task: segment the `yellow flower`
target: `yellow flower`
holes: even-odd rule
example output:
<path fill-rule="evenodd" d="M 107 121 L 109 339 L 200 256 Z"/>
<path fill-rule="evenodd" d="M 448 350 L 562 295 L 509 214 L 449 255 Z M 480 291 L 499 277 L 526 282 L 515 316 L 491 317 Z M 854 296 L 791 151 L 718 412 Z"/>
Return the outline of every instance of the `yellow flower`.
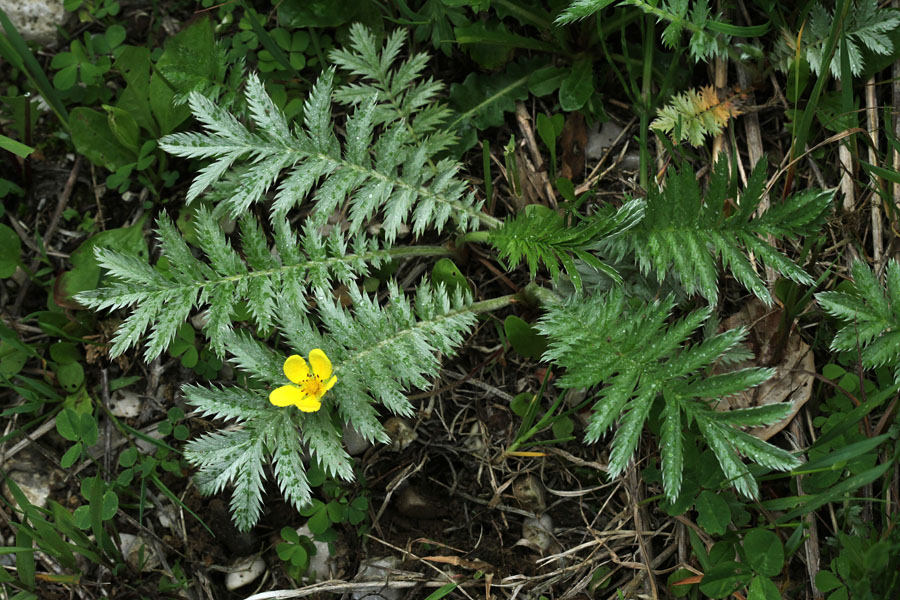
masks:
<path fill-rule="evenodd" d="M 309 361 L 312 371 L 303 358 L 298 355 L 292 355 L 287 358 L 283 367 L 284 372 L 287 377 L 294 385 L 281 386 L 270 393 L 270 402 L 275 405 L 281 407 L 292 405 L 305 412 L 315 412 L 320 409 L 322 396 L 335 385 L 337 377 L 332 375 L 332 365 L 329 359 L 323 351 L 317 348 L 312 350 L 309 355 Z"/>

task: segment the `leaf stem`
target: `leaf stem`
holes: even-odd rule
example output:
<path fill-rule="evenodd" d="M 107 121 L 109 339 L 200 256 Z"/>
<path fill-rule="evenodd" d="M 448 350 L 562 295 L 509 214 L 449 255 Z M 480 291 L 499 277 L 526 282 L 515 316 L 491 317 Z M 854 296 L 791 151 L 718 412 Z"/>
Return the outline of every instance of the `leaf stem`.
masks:
<path fill-rule="evenodd" d="M 489 312 L 503 308 L 520 300 L 520 294 L 510 294 L 473 303 L 466 308 L 470 313 L 479 314 Z"/>
<path fill-rule="evenodd" d="M 482 231 L 475 231 L 469 232 L 456 239 L 456 246 L 458 247 L 468 243 L 485 243 L 489 241 L 490 231 L 480 230 Z"/>
<path fill-rule="evenodd" d="M 452 256 L 455 252 L 451 249 L 444 246 L 403 246 L 392 248 L 386 251 L 387 255 L 393 258 L 405 258 L 417 256 Z"/>

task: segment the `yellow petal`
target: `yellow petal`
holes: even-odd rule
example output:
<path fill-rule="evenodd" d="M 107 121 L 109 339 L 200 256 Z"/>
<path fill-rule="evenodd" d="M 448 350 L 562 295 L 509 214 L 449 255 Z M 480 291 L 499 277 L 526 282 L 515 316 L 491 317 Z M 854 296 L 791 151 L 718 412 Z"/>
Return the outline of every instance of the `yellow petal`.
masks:
<path fill-rule="evenodd" d="M 271 403 L 276 406 L 283 407 L 298 403 L 308 395 L 300 389 L 292 385 L 286 385 L 275 389 L 270 394 L 269 398 Z"/>
<path fill-rule="evenodd" d="M 332 365 L 330 360 L 322 350 L 317 348 L 312 350 L 309 355 L 309 360 L 312 370 L 316 377 L 323 381 L 331 377 L 332 371 Z"/>
<path fill-rule="evenodd" d="M 311 396 L 307 396 L 295 403 L 298 409 L 304 412 L 314 412 L 318 411 L 321 407 L 321 402 L 315 398 Z"/>
<path fill-rule="evenodd" d="M 283 367 L 284 372 L 287 377 L 292 383 L 299 384 L 310 374 L 306 361 L 300 355 L 291 355 L 286 360 Z"/>
<path fill-rule="evenodd" d="M 336 382 L 337 378 L 338 377 L 334 376 L 328 381 L 323 383 L 321 390 L 323 395 L 326 392 L 332 388 Z"/>

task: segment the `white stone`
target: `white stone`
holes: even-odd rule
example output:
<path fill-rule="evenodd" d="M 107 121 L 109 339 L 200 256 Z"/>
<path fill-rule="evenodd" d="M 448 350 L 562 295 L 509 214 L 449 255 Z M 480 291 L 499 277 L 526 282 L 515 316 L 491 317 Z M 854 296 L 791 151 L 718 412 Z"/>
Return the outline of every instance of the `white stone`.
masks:
<path fill-rule="evenodd" d="M 134 443 L 143 454 L 154 454 L 158 446 L 142 438 L 137 438 Z M 162 440 L 165 436 L 158 431 L 158 423 L 141 432 L 146 436 L 158 440 Z"/>
<path fill-rule="evenodd" d="M 384 428 L 391 439 L 391 449 L 400 453 L 412 444 L 418 437 L 415 431 L 406 420 L 396 417 L 390 417 L 384 424 Z"/>
<path fill-rule="evenodd" d="M 356 431 L 353 427 L 345 424 L 343 430 L 343 441 L 347 451 L 350 456 L 357 456 L 363 454 L 373 445 Z"/>
<path fill-rule="evenodd" d="M 608 121 L 599 126 L 595 125 L 588 133 L 588 140 L 585 149 L 585 153 L 588 158 L 596 160 L 602 157 L 604 153 L 612 144 L 617 138 L 623 130 L 623 127 L 613 121 Z"/>
<path fill-rule="evenodd" d="M 206 309 L 191 317 L 190 321 L 193 327 L 198 330 L 203 329 L 207 324 L 209 320 L 210 314 L 209 310 Z"/>
<path fill-rule="evenodd" d="M 225 581 L 225 586 L 227 590 L 232 591 L 248 584 L 257 579 L 265 570 L 265 562 L 260 558 L 249 558 L 240 561 L 232 567 L 232 571 L 227 574 Z"/>
<path fill-rule="evenodd" d="M 534 513 L 542 513 L 547 507 L 545 487 L 539 478 L 533 474 L 530 473 L 519 477 L 514 482 L 512 488 L 513 494 L 523 509 L 528 510 Z"/>
<path fill-rule="evenodd" d="M 126 390 L 119 390 L 115 392 L 110 400 L 110 412 L 115 416 L 119 418 L 135 418 L 140 415 L 142 404 L 139 394 Z"/>
<path fill-rule="evenodd" d="M 57 38 L 57 27 L 63 27 L 67 17 L 63 0 L 0 0 L 0 7 L 6 14 L 21 36 L 27 41 L 34 41 L 44 46 L 55 46 Z"/>
<path fill-rule="evenodd" d="M 374 587 L 369 590 L 353 592 L 351 596 L 352 600 L 371 600 L 375 598 L 382 600 L 399 600 L 404 590 L 400 589 L 387 587 L 390 572 L 398 567 L 401 561 L 397 557 L 388 556 L 380 558 L 369 559 L 361 563 L 355 581 L 360 582 L 364 581 L 375 582 L 384 581 L 384 587 Z"/>
<path fill-rule="evenodd" d="M 319 581 L 330 579 L 335 575 L 335 567 L 334 562 L 330 553 L 328 543 L 314 540 L 314 536 L 307 525 L 304 524 L 296 529 L 297 534 L 309 538 L 312 542 L 316 550 L 316 554 L 309 556 L 309 564 L 304 579 Z"/>
<path fill-rule="evenodd" d="M 121 550 L 123 555 L 128 563 L 133 569 L 148 573 L 160 565 L 160 561 L 152 545 L 144 537 L 126 533 L 120 534 Z"/>
<path fill-rule="evenodd" d="M 584 149 L 584 153 L 588 158 L 596 160 L 601 157 L 617 138 L 622 131 L 622 126 L 614 121 L 609 121 L 599 126 L 595 125 L 588 133 L 588 142 Z"/>
<path fill-rule="evenodd" d="M 522 527 L 522 539 L 516 544 L 527 546 L 539 551 L 543 555 L 553 544 L 553 522 L 550 516 L 545 514 L 539 518 L 528 518 L 524 520 Z"/>
<path fill-rule="evenodd" d="M 34 471 L 27 471 L 13 470 L 8 473 L 8 477 L 17 485 L 30 504 L 37 507 L 45 507 L 50 491 L 50 480 L 46 473 Z M 12 503 L 17 504 L 6 482 L 3 482 L 3 489 L 4 494 Z"/>
<path fill-rule="evenodd" d="M 467 433 L 464 441 L 464 445 L 471 453 L 480 454 L 485 450 L 485 445 L 479 423 L 477 421 L 472 423 L 468 433 Z"/>

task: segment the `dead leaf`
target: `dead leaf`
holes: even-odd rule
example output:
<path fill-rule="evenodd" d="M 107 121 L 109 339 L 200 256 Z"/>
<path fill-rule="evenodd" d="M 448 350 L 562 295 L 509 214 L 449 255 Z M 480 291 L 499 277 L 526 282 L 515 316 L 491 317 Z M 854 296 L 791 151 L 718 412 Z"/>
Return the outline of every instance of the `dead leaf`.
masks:
<path fill-rule="evenodd" d="M 519 176 L 519 184 L 521 193 L 520 197 L 514 199 L 517 211 L 523 210 L 525 206 L 542 202 L 542 183 L 540 175 L 527 155 L 525 147 L 521 144 L 517 144 L 515 150 L 515 159 Z"/>
<path fill-rule="evenodd" d="M 471 560 L 453 556 L 426 556 L 421 559 L 433 562 L 448 564 L 482 572 L 492 572 L 495 570 L 493 566 L 486 562 L 478 559 Z"/>
<path fill-rule="evenodd" d="M 777 357 L 780 333 L 779 328 L 783 313 L 781 307 L 767 308 L 760 299 L 754 298 L 735 314 L 725 319 L 721 326 L 722 331 L 746 326 L 750 330 L 744 344 L 754 353 L 754 359 L 716 371 L 724 372 L 751 367 L 775 367 L 776 374 L 761 385 L 727 398 L 721 398 L 715 406 L 716 410 L 723 411 L 787 402 L 792 403 L 792 410 L 786 418 L 767 427 L 753 428 L 747 432 L 763 440 L 768 440 L 786 426 L 811 396 L 815 370 L 814 357 L 809 347 L 801 338 L 792 325 L 787 340 Z"/>
<path fill-rule="evenodd" d="M 585 164 L 585 149 L 588 139 L 584 116 L 578 112 L 573 112 L 568 115 L 562 132 L 560 136 L 561 160 L 561 166 L 559 172 L 559 176 L 575 181 L 583 176 Z"/>

